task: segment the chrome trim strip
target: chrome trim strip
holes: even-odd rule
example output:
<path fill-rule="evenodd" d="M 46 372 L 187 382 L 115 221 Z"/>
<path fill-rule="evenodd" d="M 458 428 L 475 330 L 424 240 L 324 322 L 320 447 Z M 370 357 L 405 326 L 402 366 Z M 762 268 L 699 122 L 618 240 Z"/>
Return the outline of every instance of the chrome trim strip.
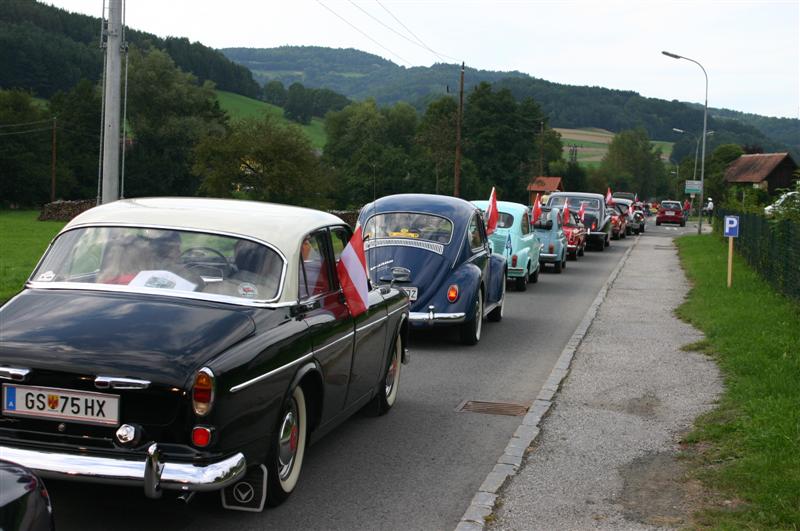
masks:
<path fill-rule="evenodd" d="M 314 349 L 314 353 L 318 353 L 323 351 L 331 347 L 340 342 L 348 339 L 353 336 L 354 336 L 355 332 L 349 332 L 348 334 L 325 345 L 316 349 Z"/>
<path fill-rule="evenodd" d="M 362 326 L 358 328 L 356 328 L 356 332 L 359 332 L 366 329 L 378 324 L 379 324 L 387 319 L 388 319 L 388 315 L 386 315 L 372 322 Z"/>
<path fill-rule="evenodd" d="M 142 455 L 133 456 L 129 459 L 118 457 L 105 457 L 41 450 L 30 450 L 0 445 L 0 454 L 3 458 L 30 468 L 43 477 L 56 479 L 133 486 L 144 486 L 146 457 Z M 212 491 L 224 488 L 238 480 L 246 471 L 246 459 L 241 452 L 232 456 L 216 462 L 204 465 L 197 465 L 190 463 L 158 463 L 161 469 L 158 485 L 161 489 L 191 491 Z"/>
<path fill-rule="evenodd" d="M 310 352 L 287 364 L 244 382 L 230 388 L 230 393 L 235 393 L 252 385 L 267 378 L 284 370 L 299 364 L 309 359 L 313 356 L 314 352 Z"/>
<path fill-rule="evenodd" d="M 394 310 L 393 310 L 387 314 L 387 317 L 404 310 L 408 309 L 409 305 L 403 305 L 398 308 Z"/>
<path fill-rule="evenodd" d="M 409 322 L 416 323 L 425 323 L 429 324 L 440 323 L 459 323 L 464 321 L 467 315 L 463 312 L 445 313 L 425 312 L 409 312 Z"/>
<path fill-rule="evenodd" d="M 31 371 L 30 369 L 24 368 L 0 367 L 0 379 L 9 380 L 17 382 L 25 382 L 27 378 Z"/>
<path fill-rule="evenodd" d="M 398 246 L 401 247 L 409 247 L 421 249 L 433 252 L 442 256 L 444 249 L 444 245 L 439 243 L 415 240 L 400 238 L 377 238 L 375 239 L 371 239 L 364 242 L 364 249 L 369 250 L 374 248 Z"/>
<path fill-rule="evenodd" d="M 542 260 L 555 260 L 559 256 L 555 254 L 550 254 L 540 253 L 539 257 L 541 261 Z"/>
<path fill-rule="evenodd" d="M 102 376 L 97 376 L 94 381 L 95 387 L 99 389 L 116 389 L 123 390 L 146 389 L 150 386 L 151 382 L 146 380 L 118 377 Z"/>

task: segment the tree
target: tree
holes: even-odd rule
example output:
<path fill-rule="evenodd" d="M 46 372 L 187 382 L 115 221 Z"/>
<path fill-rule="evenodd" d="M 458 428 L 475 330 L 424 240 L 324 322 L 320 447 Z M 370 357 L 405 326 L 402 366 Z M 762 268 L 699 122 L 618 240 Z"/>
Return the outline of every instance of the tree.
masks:
<path fill-rule="evenodd" d="M 293 83 L 288 90 L 284 110 L 284 114 L 287 119 L 303 124 L 310 123 L 313 111 L 313 96 L 310 91 L 307 91 L 303 85 L 299 83 Z"/>
<path fill-rule="evenodd" d="M 670 191 L 665 168 L 661 158 L 661 149 L 653 146 L 646 132 L 642 127 L 631 130 L 626 130 L 615 135 L 596 175 L 606 182 L 605 184 L 615 190 L 636 192 L 642 198 L 666 194 Z M 605 191 L 602 189 L 594 191 Z"/>
<path fill-rule="evenodd" d="M 268 103 L 281 107 L 282 107 L 286 104 L 287 92 L 282 82 L 277 80 L 272 80 L 265 85 L 264 90 L 264 100 Z"/>
<path fill-rule="evenodd" d="M 734 144 L 725 144 L 716 148 L 711 155 L 706 160 L 706 169 L 704 183 L 704 197 L 713 197 L 721 198 L 725 196 L 726 188 L 724 180 L 724 174 L 727 168 L 732 162 L 740 157 L 743 153 L 741 146 Z"/>
<path fill-rule="evenodd" d="M 260 119 L 249 119 L 233 124 L 225 133 L 215 132 L 201 140 L 195 150 L 193 171 L 202 178 L 201 194 L 217 197 L 235 197 L 272 202 L 304 205 L 322 208 L 329 189 L 329 183 L 324 181 L 319 162 L 309 139 L 298 126 L 281 122 L 271 115 L 266 115 Z"/>
<path fill-rule="evenodd" d="M 421 150 L 424 161 L 433 166 L 434 183 L 432 187 L 422 183 L 421 191 L 437 193 L 450 193 L 453 185 L 452 181 L 456 142 L 456 127 L 458 115 L 458 106 L 453 98 L 445 96 L 430 103 L 419 125 L 415 140 Z"/>
<path fill-rule="evenodd" d="M 37 105 L 29 93 L 19 90 L 0 90 L 0 122 L 3 126 L 0 130 L 0 194 L 0 203 L 29 206 L 44 204 L 49 199 L 50 187 L 51 128 L 50 115 Z"/>
<path fill-rule="evenodd" d="M 200 183 L 199 177 L 192 173 L 191 155 L 194 147 L 205 135 L 224 130 L 227 117 L 219 107 L 211 82 L 205 82 L 201 87 L 194 76 L 179 70 L 167 54 L 158 50 L 140 51 L 134 48 L 130 53 L 130 64 L 128 90 L 128 121 L 131 127 L 132 146 L 126 158 L 125 196 L 159 195 L 195 195 Z"/>

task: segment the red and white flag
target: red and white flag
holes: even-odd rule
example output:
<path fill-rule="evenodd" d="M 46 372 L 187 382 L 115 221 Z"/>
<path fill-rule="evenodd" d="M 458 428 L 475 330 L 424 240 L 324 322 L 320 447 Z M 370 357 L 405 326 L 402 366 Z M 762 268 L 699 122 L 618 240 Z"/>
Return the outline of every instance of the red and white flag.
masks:
<path fill-rule="evenodd" d="M 611 205 L 615 204 L 614 203 L 612 193 L 610 187 L 608 187 L 606 196 L 605 200 L 606 204 Z"/>
<path fill-rule="evenodd" d="M 352 316 L 357 316 L 366 311 L 368 307 L 368 281 L 361 226 L 359 226 L 343 251 L 337 266 L 337 272 L 346 302 Z"/>
<path fill-rule="evenodd" d="M 535 223 L 540 217 L 542 212 L 541 207 L 541 200 L 540 195 L 541 194 L 537 193 L 534 203 L 532 211 L 532 223 Z"/>
<path fill-rule="evenodd" d="M 489 205 L 486 212 L 487 220 L 487 224 L 486 229 L 487 235 L 491 235 L 495 230 L 497 226 L 498 218 L 498 212 L 496 198 L 496 192 L 494 186 L 492 188 L 489 201 Z"/>
<path fill-rule="evenodd" d="M 582 222 L 584 221 L 585 209 L 585 202 L 583 202 L 582 201 L 581 206 L 578 212 L 578 216 Z"/>
<path fill-rule="evenodd" d="M 569 208 L 567 203 L 565 200 L 565 202 L 562 213 L 563 215 L 562 220 L 562 224 L 567 224 L 569 221 Z"/>

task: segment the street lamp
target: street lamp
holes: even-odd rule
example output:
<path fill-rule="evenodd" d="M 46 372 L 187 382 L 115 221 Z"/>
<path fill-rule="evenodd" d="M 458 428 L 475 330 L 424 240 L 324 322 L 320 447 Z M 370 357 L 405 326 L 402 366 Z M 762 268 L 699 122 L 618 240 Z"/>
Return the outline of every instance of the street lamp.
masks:
<path fill-rule="evenodd" d="M 699 151 L 700 137 L 697 137 L 696 147 L 696 151 L 694 159 L 694 163 L 693 180 L 696 180 L 697 163 Z M 672 128 L 673 131 L 682 134 L 686 133 L 686 131 L 678 128 Z M 714 130 L 706 132 L 706 136 L 710 136 L 714 134 Z M 693 136 L 695 135 L 690 135 Z"/>
<path fill-rule="evenodd" d="M 689 58 L 665 51 L 661 51 L 664 55 L 674 59 L 685 59 L 698 65 L 704 73 L 705 79 L 705 92 L 704 115 L 702 141 L 702 150 L 701 181 L 700 204 L 702 207 L 704 196 L 704 175 L 707 128 L 708 90 L 708 78 L 707 73 L 702 65 L 697 61 Z M 700 215 L 698 225 L 698 235 L 701 234 L 702 224 L 702 217 Z"/>

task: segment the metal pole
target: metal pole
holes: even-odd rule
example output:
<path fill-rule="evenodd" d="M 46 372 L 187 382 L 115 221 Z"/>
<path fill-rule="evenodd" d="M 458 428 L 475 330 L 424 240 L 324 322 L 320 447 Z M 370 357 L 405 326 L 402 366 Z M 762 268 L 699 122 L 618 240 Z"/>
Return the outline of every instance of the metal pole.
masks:
<path fill-rule="evenodd" d="M 107 72 L 104 97 L 106 114 L 103 132 L 103 172 L 102 203 L 106 203 L 119 200 L 120 122 L 120 91 L 121 69 L 121 34 L 122 0 L 110 0 L 106 50 Z"/>
<path fill-rule="evenodd" d="M 51 187 L 50 202 L 55 202 L 56 178 L 56 137 L 57 121 L 57 117 L 53 117 L 52 134 L 51 174 Z"/>
<path fill-rule="evenodd" d="M 457 130 L 454 178 L 454 196 L 459 198 L 460 194 L 461 161 L 461 132 L 463 112 L 463 97 L 464 75 L 464 64 L 462 61 L 462 65 L 460 77 L 460 87 L 459 104 Z"/>

